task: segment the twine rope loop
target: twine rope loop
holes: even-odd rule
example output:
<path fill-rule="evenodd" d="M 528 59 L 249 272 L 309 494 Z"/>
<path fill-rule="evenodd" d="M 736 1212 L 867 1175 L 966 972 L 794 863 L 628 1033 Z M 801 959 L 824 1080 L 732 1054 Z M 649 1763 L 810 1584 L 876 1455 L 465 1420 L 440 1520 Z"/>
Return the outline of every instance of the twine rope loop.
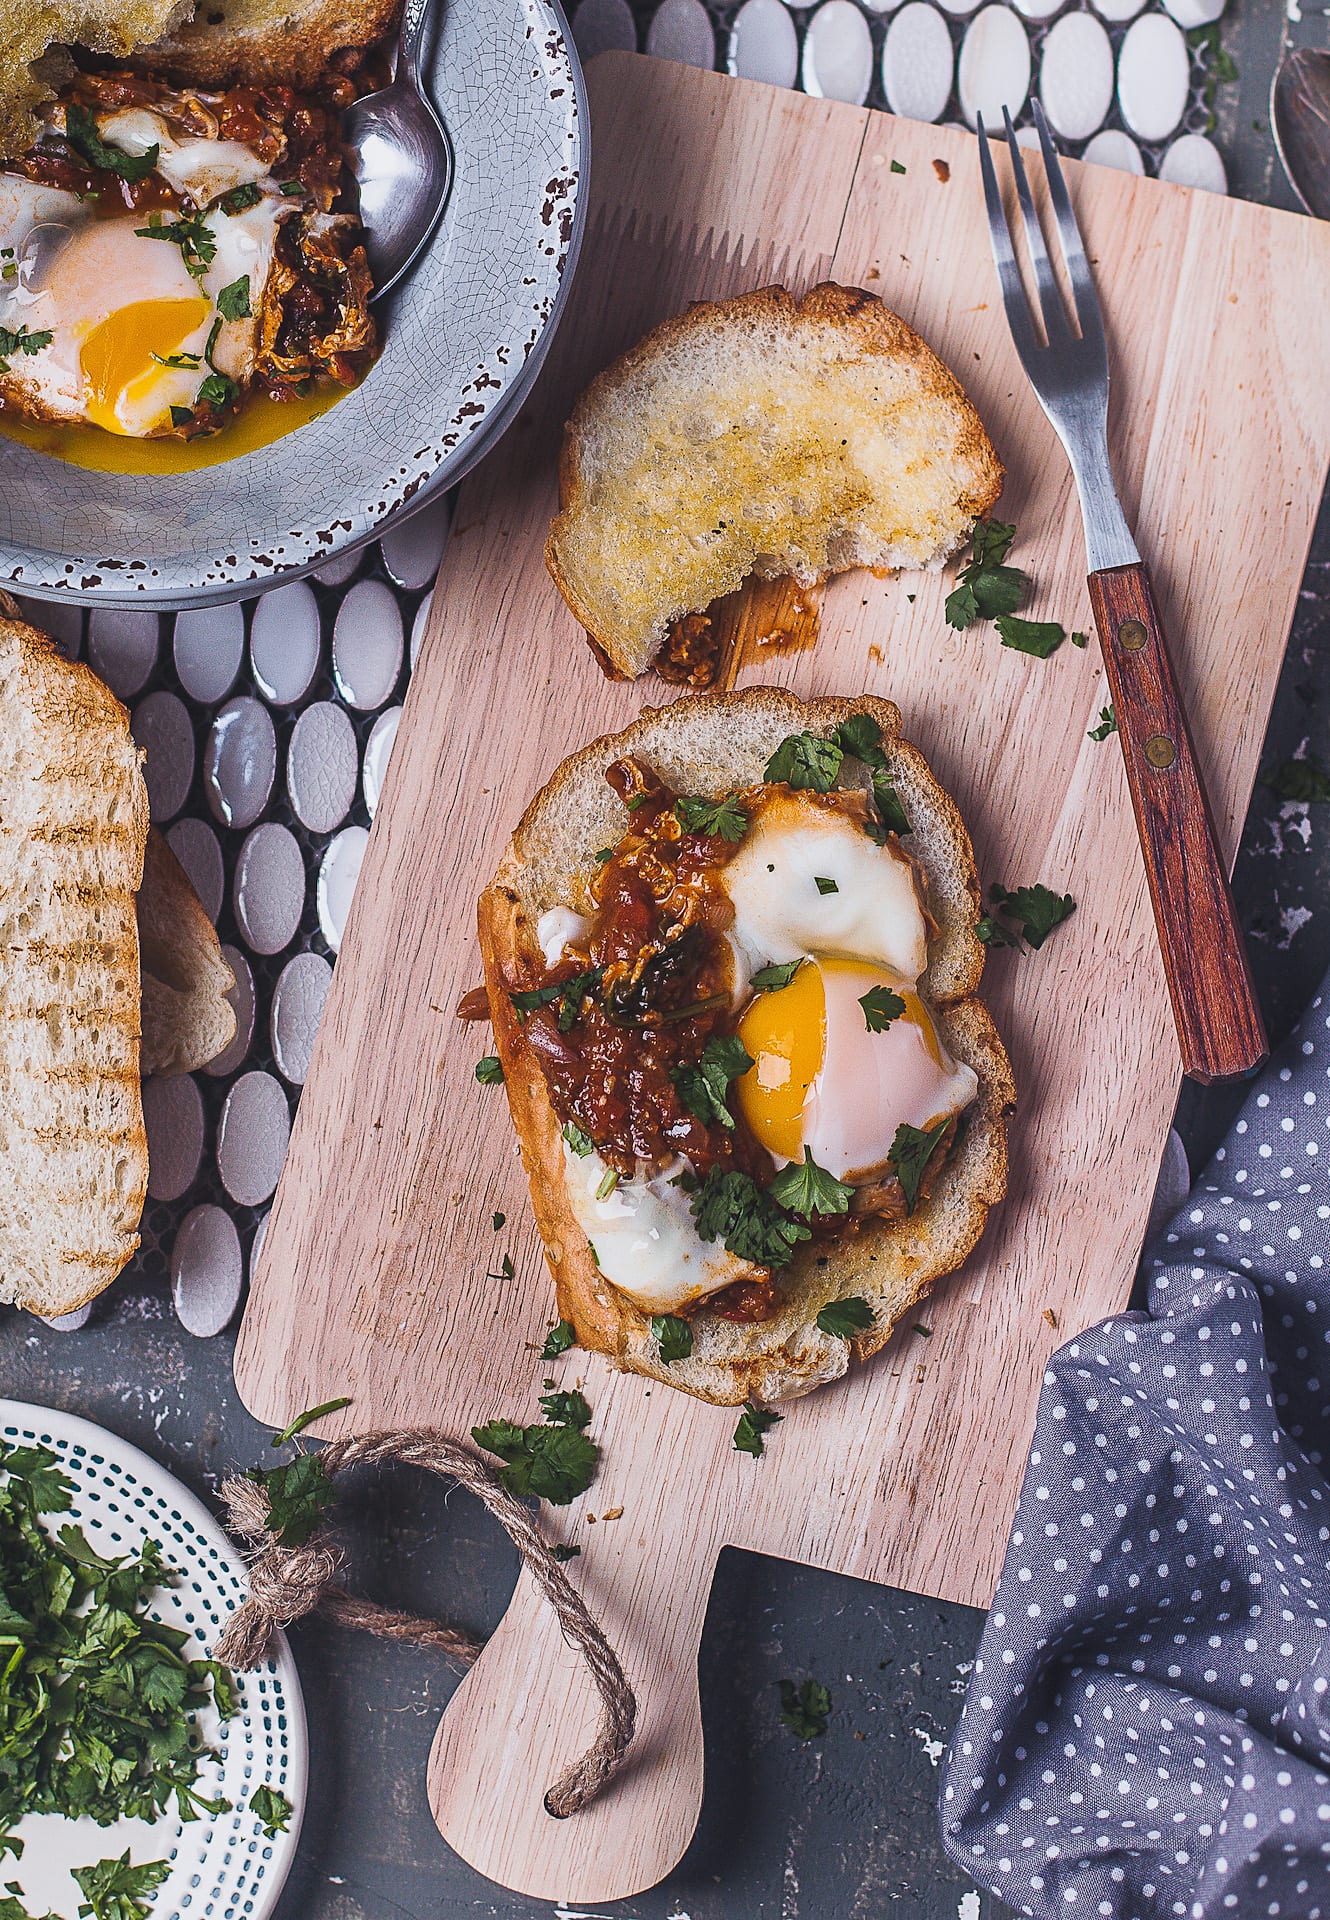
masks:
<path fill-rule="evenodd" d="M 584 1659 L 601 1700 L 601 1720 L 592 1745 L 565 1770 L 545 1794 L 544 1806 L 553 1817 L 565 1818 L 588 1804 L 620 1768 L 635 1733 L 637 1702 L 618 1658 L 594 1615 L 565 1573 L 527 1506 L 506 1490 L 490 1467 L 475 1453 L 431 1428 L 373 1431 L 329 1442 L 318 1457 L 329 1480 L 350 1469 L 392 1462 L 413 1465 L 455 1481 L 477 1496 L 507 1532 L 559 1621 L 564 1640 Z M 250 1560 L 250 1594 L 230 1620 L 214 1652 L 222 1663 L 244 1671 L 262 1661 L 273 1633 L 316 1610 L 339 1622 L 393 1640 L 433 1647 L 464 1667 L 473 1663 L 484 1643 L 462 1629 L 353 1596 L 340 1584 L 346 1553 L 328 1526 L 321 1526 L 299 1547 L 284 1546 L 271 1531 L 267 1491 L 257 1480 L 234 1476 L 221 1489 L 231 1530 L 245 1542 Z"/>

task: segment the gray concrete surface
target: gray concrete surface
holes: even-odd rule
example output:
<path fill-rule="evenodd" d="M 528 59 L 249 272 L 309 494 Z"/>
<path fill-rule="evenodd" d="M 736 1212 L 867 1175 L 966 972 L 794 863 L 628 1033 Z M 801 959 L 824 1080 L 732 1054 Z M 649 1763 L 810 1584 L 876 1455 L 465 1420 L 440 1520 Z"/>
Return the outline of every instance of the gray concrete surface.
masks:
<path fill-rule="evenodd" d="M 935 1830 L 937 1760 L 955 1718 L 981 1625 L 980 1613 L 732 1551 L 721 1560 L 700 1661 L 709 1772 L 699 1835 L 681 1867 L 654 1892 L 595 1911 L 630 1920 L 982 1920 L 999 1912 L 944 1861 Z M 509 1895 L 467 1870 L 436 1834 L 424 1800 L 425 1763 L 437 1715 L 456 1679 L 434 1656 L 380 1646 L 313 1623 L 293 1631 L 309 1712 L 313 1757 L 310 1803 L 297 1868 L 280 1906 L 280 1920 L 461 1920 L 461 1916 L 555 1920 L 556 1909 Z M 79 1336 L 60 1335 L 12 1311 L 0 1315 L 0 1390 L 76 1411 L 141 1445 L 207 1496 L 227 1469 L 259 1460 L 266 1437 L 239 1405 L 231 1377 L 231 1340 L 193 1341 L 178 1328 L 163 1293 L 129 1275 Z M 432 1482 L 396 1474 L 355 1487 L 345 1513 L 364 1590 L 486 1629 L 499 1619 L 515 1578 L 514 1556 L 475 1503 Z M 1330 808 L 1292 806 L 1257 787 L 1235 881 L 1264 1004 L 1276 1037 L 1288 1029 L 1330 960 Z M 1323 511 L 1266 745 L 1267 766 L 1309 748 L 1330 761 L 1330 513 Z M 1224 29 L 1240 78 L 1220 92 L 1219 127 L 1237 188 L 1257 198 L 1287 199 L 1273 166 L 1264 104 L 1285 26 L 1280 8 L 1264 2 L 1231 12 Z M 834 1709 L 826 1738 L 801 1745 L 779 1722 L 778 1681 L 813 1674 L 831 1688 Z M 1194 1164 L 1217 1142 L 1239 1094 L 1187 1088 L 1178 1118 Z M 1309 15 L 1299 32 L 1324 45 L 1326 19 Z"/>

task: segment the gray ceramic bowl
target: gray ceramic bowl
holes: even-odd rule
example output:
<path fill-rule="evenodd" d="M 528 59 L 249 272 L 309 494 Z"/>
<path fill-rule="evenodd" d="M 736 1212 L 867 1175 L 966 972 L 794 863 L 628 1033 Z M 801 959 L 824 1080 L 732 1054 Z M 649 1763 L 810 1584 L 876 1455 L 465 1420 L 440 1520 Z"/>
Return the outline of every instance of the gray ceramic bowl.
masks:
<path fill-rule="evenodd" d="M 456 480 L 491 446 L 531 383 L 554 330 L 580 241 L 585 195 L 586 106 L 581 73 L 557 0 L 444 0 L 429 82 L 456 151 L 456 175 L 442 225 L 404 285 L 383 303 L 384 350 L 362 385 L 324 415 L 251 455 L 178 476 L 115 475 L 83 470 L 0 437 L 0 584 L 37 598 L 76 598 L 100 605 L 211 604 L 254 594 L 280 577 L 294 577 L 379 534 L 389 516 L 408 512 Z"/>

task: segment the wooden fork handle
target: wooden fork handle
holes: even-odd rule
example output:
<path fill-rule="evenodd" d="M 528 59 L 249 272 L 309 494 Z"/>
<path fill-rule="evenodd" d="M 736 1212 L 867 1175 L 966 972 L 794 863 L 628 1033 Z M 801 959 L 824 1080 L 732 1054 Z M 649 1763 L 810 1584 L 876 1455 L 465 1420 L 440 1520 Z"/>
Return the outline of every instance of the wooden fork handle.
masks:
<path fill-rule="evenodd" d="M 1209 804 L 1169 656 L 1147 569 L 1140 562 L 1091 573 L 1088 584 L 1108 677 L 1181 1050 L 1184 1073 L 1205 1083 L 1248 1073 L 1266 1056 L 1269 1046 Z"/>

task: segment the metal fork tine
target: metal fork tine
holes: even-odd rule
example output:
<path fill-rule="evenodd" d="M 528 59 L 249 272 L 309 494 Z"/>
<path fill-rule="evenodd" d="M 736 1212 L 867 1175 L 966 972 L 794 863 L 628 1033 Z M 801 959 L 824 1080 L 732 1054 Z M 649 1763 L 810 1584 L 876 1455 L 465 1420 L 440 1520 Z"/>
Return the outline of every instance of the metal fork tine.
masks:
<path fill-rule="evenodd" d="M 993 163 L 989 138 L 980 113 L 977 118 L 980 163 L 991 242 L 1007 317 L 1017 349 L 1023 360 L 1039 350 Z"/>
<path fill-rule="evenodd" d="M 1070 330 L 1033 200 L 1021 150 L 1009 112 L 1004 107 L 1004 120 L 1014 176 L 1046 334 L 1049 341 L 1070 336 Z"/>
<path fill-rule="evenodd" d="M 1082 238 L 1060 163 L 1060 159 L 1040 103 L 1033 102 L 1033 119 L 1038 134 L 1050 196 L 1075 301 L 1078 318 L 1083 336 L 1103 338 L 1100 308 Z"/>

